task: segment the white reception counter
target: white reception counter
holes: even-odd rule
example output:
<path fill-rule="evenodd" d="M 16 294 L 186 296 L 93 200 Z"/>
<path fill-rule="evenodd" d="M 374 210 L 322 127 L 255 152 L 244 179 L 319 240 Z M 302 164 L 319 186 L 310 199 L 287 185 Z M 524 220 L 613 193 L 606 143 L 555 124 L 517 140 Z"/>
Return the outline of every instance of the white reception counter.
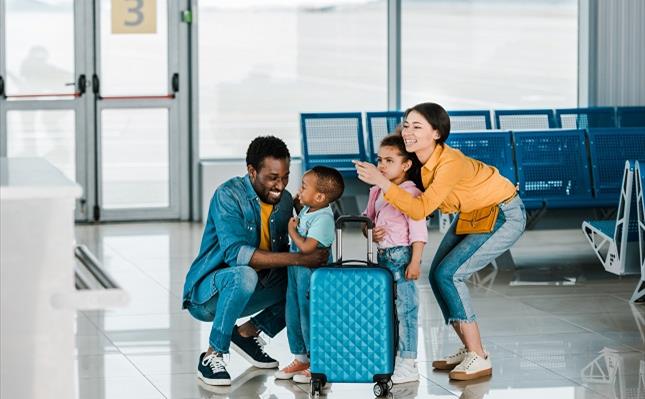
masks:
<path fill-rule="evenodd" d="M 0 158 L 0 334 L 1 360 L 0 398 L 74 398 L 76 394 L 76 379 L 74 365 L 74 321 L 76 309 L 121 306 L 127 302 L 127 295 L 115 286 L 94 290 L 86 284 L 81 291 L 75 288 L 75 264 L 74 211 L 75 201 L 81 194 L 81 186 L 67 179 L 58 169 L 42 158 Z"/>

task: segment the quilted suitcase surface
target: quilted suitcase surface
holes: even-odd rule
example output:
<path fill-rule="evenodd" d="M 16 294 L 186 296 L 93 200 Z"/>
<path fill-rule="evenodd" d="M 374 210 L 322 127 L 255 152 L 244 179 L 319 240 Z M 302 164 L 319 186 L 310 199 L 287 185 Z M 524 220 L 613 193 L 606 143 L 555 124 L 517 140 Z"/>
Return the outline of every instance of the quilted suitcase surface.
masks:
<path fill-rule="evenodd" d="M 310 283 L 310 347 L 312 382 L 312 394 L 319 393 L 325 382 L 376 382 L 375 393 L 379 396 L 388 392 L 391 385 L 390 378 L 393 373 L 397 327 L 394 299 L 395 289 L 392 275 L 390 271 L 370 262 L 372 245 L 368 245 L 368 261 L 342 261 L 341 230 L 343 223 L 350 221 L 358 221 L 368 223 L 368 235 L 371 243 L 371 220 L 361 217 L 341 216 L 337 222 L 337 262 L 329 266 L 316 269 L 312 275 Z"/>

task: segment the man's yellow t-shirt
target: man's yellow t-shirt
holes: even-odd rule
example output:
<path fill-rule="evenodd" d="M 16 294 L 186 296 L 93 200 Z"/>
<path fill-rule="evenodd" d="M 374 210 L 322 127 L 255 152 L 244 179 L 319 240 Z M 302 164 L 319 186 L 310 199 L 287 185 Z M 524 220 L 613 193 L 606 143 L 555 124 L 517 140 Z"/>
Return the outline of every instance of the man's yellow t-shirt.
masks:
<path fill-rule="evenodd" d="M 260 201 L 261 219 L 260 240 L 259 249 L 269 251 L 271 250 L 270 232 L 269 223 L 270 216 L 273 209 L 273 205 L 264 203 L 265 202 Z"/>

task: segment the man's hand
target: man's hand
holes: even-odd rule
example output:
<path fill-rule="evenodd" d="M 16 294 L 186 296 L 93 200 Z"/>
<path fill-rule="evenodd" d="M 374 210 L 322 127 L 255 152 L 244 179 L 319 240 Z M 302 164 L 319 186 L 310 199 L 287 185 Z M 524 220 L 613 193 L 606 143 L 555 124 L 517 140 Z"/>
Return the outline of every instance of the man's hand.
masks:
<path fill-rule="evenodd" d="M 417 280 L 420 274 L 420 263 L 418 262 L 412 262 L 406 267 L 405 278 L 408 280 Z"/>
<path fill-rule="evenodd" d="M 328 263 L 329 255 L 329 249 L 325 248 L 317 248 L 314 252 L 307 254 L 300 254 L 301 259 L 300 263 L 304 266 L 313 268 L 317 267 L 322 266 Z"/>

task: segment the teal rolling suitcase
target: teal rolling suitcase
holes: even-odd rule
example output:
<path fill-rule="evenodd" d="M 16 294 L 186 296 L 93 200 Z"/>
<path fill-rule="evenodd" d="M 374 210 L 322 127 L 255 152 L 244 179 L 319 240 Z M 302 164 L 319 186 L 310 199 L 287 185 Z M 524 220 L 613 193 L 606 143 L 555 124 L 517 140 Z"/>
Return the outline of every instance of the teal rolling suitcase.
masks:
<path fill-rule="evenodd" d="M 396 289 L 392 274 L 389 270 L 372 262 L 372 222 L 369 218 L 360 216 L 340 216 L 336 222 L 336 248 L 337 260 L 333 264 L 314 270 L 310 283 L 310 320 L 311 392 L 313 396 L 320 394 L 326 382 L 360 383 L 375 382 L 374 392 L 377 397 L 386 396 L 392 386 L 391 380 L 398 337 L 398 326 L 395 302 Z M 367 260 L 342 260 L 342 228 L 346 222 L 355 222 L 366 223 L 368 227 L 368 251 Z"/>

